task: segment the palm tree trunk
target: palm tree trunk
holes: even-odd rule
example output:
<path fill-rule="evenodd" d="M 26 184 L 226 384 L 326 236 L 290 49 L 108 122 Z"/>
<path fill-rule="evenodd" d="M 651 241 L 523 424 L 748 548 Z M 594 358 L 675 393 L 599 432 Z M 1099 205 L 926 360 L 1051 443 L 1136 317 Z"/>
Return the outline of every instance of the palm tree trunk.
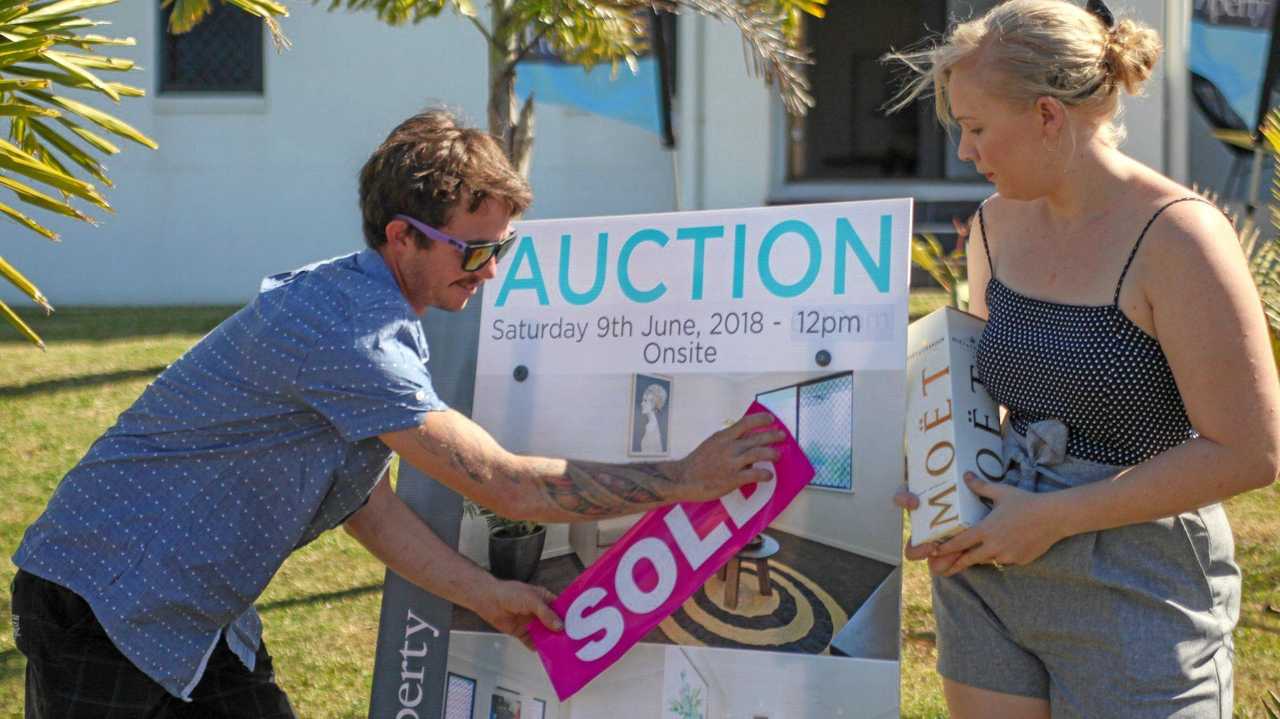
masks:
<path fill-rule="evenodd" d="M 488 129 L 501 143 L 512 164 L 524 177 L 528 177 L 533 139 L 534 116 L 532 96 L 528 98 L 517 114 L 517 99 L 515 89 L 516 64 L 518 60 L 522 28 L 511 28 L 508 14 L 509 0 L 491 0 L 491 15 L 492 41 L 489 46 L 488 68 L 489 72 Z"/>

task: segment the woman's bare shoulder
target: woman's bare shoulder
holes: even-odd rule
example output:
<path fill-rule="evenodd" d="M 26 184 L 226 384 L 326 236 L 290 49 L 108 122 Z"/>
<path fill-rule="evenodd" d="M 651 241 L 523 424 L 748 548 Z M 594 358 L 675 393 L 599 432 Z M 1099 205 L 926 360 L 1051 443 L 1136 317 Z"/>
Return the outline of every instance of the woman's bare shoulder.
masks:
<path fill-rule="evenodd" d="M 1034 209 L 1032 202 L 1013 200 L 1003 197 L 997 193 L 987 198 L 980 206 L 982 220 L 980 228 L 985 241 L 990 242 L 993 249 L 999 245 L 1001 235 L 1016 234 L 1016 229 L 1026 224 Z"/>

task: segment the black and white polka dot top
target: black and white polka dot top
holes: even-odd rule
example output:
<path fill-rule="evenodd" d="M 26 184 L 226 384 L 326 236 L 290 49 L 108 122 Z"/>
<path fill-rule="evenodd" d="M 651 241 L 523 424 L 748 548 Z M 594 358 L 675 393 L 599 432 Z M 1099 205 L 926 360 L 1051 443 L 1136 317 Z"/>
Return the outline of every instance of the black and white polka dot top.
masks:
<path fill-rule="evenodd" d="M 991 274 L 985 293 L 989 319 L 979 343 L 976 359 L 978 374 L 992 397 L 1007 408 L 1012 428 L 1023 434 L 1030 423 L 1056 417 L 1068 426 L 1067 452 L 1071 456 L 1112 465 L 1134 465 L 1195 436 L 1168 362 L 1158 341 L 1129 319 L 1118 306 L 1121 285 L 1145 234 L 1157 217 L 1172 204 L 1201 198 L 1184 197 L 1161 206 L 1143 228 L 1121 272 L 1111 305 L 1069 305 L 1031 298 L 1012 290 L 997 279 L 985 239 L 988 235 L 981 207 L 978 213 Z"/>

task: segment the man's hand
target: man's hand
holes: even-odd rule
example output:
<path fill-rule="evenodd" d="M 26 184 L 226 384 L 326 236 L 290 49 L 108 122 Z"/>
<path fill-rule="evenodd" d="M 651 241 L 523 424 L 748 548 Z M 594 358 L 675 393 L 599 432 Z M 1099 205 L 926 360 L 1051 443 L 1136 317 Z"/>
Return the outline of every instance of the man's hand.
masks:
<path fill-rule="evenodd" d="M 519 640 L 529 649 L 533 650 L 527 626 L 532 620 L 537 619 L 552 631 L 561 631 L 563 623 L 548 604 L 555 599 L 555 595 L 545 588 L 514 581 L 497 580 L 470 607 L 487 622 L 498 630 Z"/>
<path fill-rule="evenodd" d="M 768 470 L 753 467 L 757 462 L 776 461 L 781 453 L 771 445 L 785 440 L 785 432 L 776 428 L 772 415 L 762 412 L 745 416 L 733 425 L 710 436 L 685 458 L 674 463 L 679 484 L 680 501 L 701 501 L 714 500 L 731 491 L 745 485 L 769 480 L 772 476 Z"/>
<path fill-rule="evenodd" d="M 449 601 L 472 609 L 491 625 L 529 645 L 527 624 L 535 618 L 554 631 L 559 631 L 562 624 L 548 604 L 555 596 L 545 589 L 517 582 L 498 580 L 444 543 L 390 487 L 389 480 L 385 475 L 375 487 L 368 503 L 349 518 L 344 525 L 348 532 L 391 569 L 414 584 Z"/>

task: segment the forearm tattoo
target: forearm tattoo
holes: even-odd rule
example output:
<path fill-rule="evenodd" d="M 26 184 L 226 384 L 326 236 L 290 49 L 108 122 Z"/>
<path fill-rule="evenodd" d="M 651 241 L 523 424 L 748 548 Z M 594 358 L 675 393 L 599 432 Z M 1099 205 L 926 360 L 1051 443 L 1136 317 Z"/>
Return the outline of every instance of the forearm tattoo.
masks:
<path fill-rule="evenodd" d="M 456 431 L 449 426 L 436 431 L 443 436 L 434 438 L 425 432 L 419 432 L 414 435 L 418 444 L 425 452 L 444 461 L 458 472 L 477 483 L 483 483 L 491 476 L 485 463 L 479 459 L 482 455 L 474 440 L 468 437 L 465 432 Z"/>
<path fill-rule="evenodd" d="M 416 442 L 422 450 L 477 485 L 490 485 L 476 494 L 463 490 L 464 494 L 474 497 L 511 492 L 522 497 L 520 505 L 541 505 L 538 514 L 545 516 L 563 513 L 566 519 L 610 516 L 646 510 L 677 499 L 676 489 L 679 483 L 675 475 L 675 462 L 616 464 L 586 461 L 527 458 L 515 465 L 495 464 L 491 459 L 495 450 L 501 452 L 496 444 L 491 447 L 464 425 L 455 427 L 446 424 L 431 431 L 415 433 Z M 512 484 L 508 487 L 492 487 L 492 480 L 501 477 Z"/>
<path fill-rule="evenodd" d="M 666 471 L 670 465 L 651 463 L 615 464 L 569 460 L 563 476 L 551 472 L 543 485 L 546 496 L 554 506 L 570 514 L 585 517 L 598 517 L 645 510 L 673 500 L 677 481 Z"/>

